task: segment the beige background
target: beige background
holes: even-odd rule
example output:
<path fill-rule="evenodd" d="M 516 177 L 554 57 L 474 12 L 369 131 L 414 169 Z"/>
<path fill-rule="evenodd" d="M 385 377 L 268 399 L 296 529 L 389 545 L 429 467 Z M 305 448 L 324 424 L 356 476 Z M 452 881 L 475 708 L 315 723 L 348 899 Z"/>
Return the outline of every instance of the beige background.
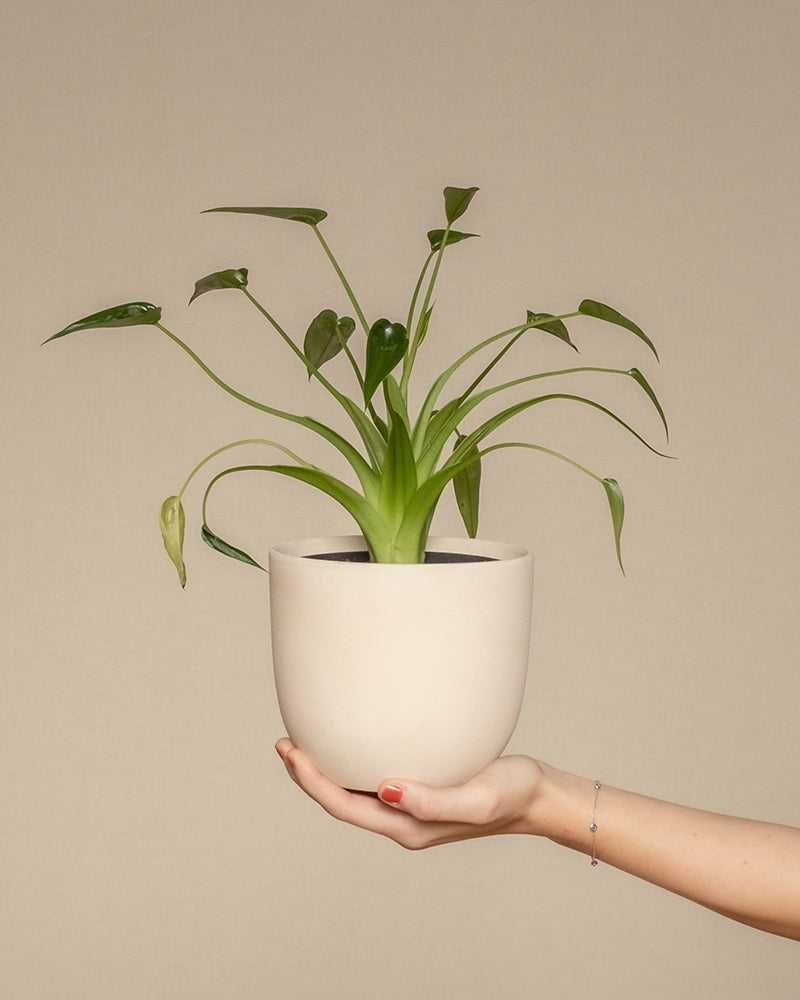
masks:
<path fill-rule="evenodd" d="M 709 808 L 800 824 L 798 563 L 798 116 L 800 13 L 794 0 L 442 2 L 157 2 L 8 0 L 2 26 L 3 203 L 3 447 L 2 940 L 0 994 L 6 1000 L 286 1000 L 470 998 L 796 998 L 799 946 L 746 929 L 544 842 L 508 838 L 414 854 L 331 821 L 289 783 L 271 747 L 281 728 L 269 676 L 265 576 L 216 557 L 191 532 L 188 590 L 180 592 L 158 541 L 154 512 L 201 455 L 234 436 L 279 432 L 218 393 L 162 338 L 147 330 L 82 336 L 39 350 L 40 340 L 74 318 L 125 299 L 155 299 L 169 322 L 244 389 L 283 406 L 313 407 L 317 392 L 232 293 L 184 306 L 196 278 L 223 266 L 249 266 L 254 289 L 294 331 L 340 297 L 310 232 L 277 222 L 198 214 L 216 203 L 310 203 L 330 210 L 326 231 L 372 314 L 403 310 L 446 184 L 481 186 L 468 222 L 483 238 L 454 250 L 439 292 L 438 323 L 426 364 L 515 321 L 526 308 L 557 312 L 588 296 L 609 300 L 641 322 L 662 349 L 659 370 L 632 339 L 588 323 L 572 327 L 589 360 L 647 367 L 670 413 L 675 462 L 659 461 L 599 419 L 569 424 L 566 408 L 520 422 L 520 432 L 562 447 L 626 486 L 626 579 L 614 567 L 603 503 L 588 481 L 536 455 L 498 456 L 487 473 L 482 534 L 525 543 L 537 552 L 536 631 L 527 701 L 513 747 L 589 776 Z M 263 557 L 272 541 L 347 527 L 340 510 L 292 485 L 251 478 L 218 495 L 216 525 Z M 658 426 L 632 395 L 618 401 L 653 439 Z M 526 357 L 565 363 L 558 345 L 539 346 Z M 438 527 L 457 527 L 447 506 Z"/>

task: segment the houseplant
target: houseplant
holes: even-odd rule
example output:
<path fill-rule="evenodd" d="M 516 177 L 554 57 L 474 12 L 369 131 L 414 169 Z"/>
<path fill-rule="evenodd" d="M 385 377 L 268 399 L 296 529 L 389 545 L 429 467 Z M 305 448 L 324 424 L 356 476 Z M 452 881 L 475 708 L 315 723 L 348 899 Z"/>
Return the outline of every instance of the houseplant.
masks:
<path fill-rule="evenodd" d="M 477 539 L 482 460 L 493 451 L 509 448 L 536 450 L 568 463 L 602 487 L 610 513 L 614 544 L 620 567 L 624 501 L 619 484 L 538 443 L 520 441 L 484 442 L 497 430 L 527 409 L 559 399 L 600 412 L 657 454 L 661 454 L 617 414 L 589 397 L 560 390 L 563 377 L 586 372 L 597 378 L 622 378 L 634 381 L 657 412 L 667 434 L 666 416 L 651 386 L 638 368 L 623 370 L 584 365 L 524 374 L 500 384 L 486 385 L 494 368 L 523 338 L 543 332 L 577 351 L 565 322 L 580 315 L 609 323 L 632 333 L 658 359 L 654 345 L 637 325 L 606 304 L 585 298 L 575 310 L 560 314 L 528 311 L 524 321 L 480 340 L 430 382 L 417 412 L 412 411 L 409 391 L 419 352 L 431 328 L 433 293 L 446 250 L 475 236 L 452 228 L 467 210 L 478 188 L 444 188 L 445 227 L 428 232 L 429 247 L 403 322 L 381 318 L 371 323 L 319 227 L 328 214 L 319 209 L 226 207 L 208 210 L 261 216 L 303 224 L 312 231 L 338 277 L 354 317 L 326 308 L 312 320 L 300 345 L 251 293 L 247 268 L 219 270 L 197 281 L 190 303 L 212 290 L 231 289 L 241 292 L 270 325 L 308 373 L 338 404 L 350 430 L 347 435 L 324 423 L 247 397 L 220 378 L 186 343 L 161 322 L 161 308 L 149 302 L 130 302 L 93 314 L 63 328 L 47 341 L 88 329 L 151 325 L 174 342 L 222 389 L 246 405 L 277 419 L 299 424 L 331 446 L 349 465 L 354 483 L 347 482 L 272 440 L 251 438 L 217 448 L 194 468 L 179 491 L 161 505 L 160 525 L 165 548 L 185 586 L 183 494 L 198 472 L 225 452 L 246 445 L 263 445 L 281 452 L 290 462 L 230 466 L 212 475 L 203 495 L 201 534 L 206 543 L 226 556 L 262 568 L 246 551 L 221 538 L 207 523 L 207 500 L 213 488 L 225 476 L 257 469 L 300 480 L 331 497 L 348 511 L 360 532 L 356 538 L 274 549 L 270 556 L 273 645 L 279 697 L 291 736 L 314 755 L 331 776 L 354 787 L 372 787 L 385 773 L 404 771 L 440 783 L 465 778 L 448 761 L 467 756 L 472 771 L 502 750 L 514 726 L 522 695 L 530 618 L 530 557 L 520 551 L 478 542 L 433 541 L 429 536 L 434 512 L 444 490 L 452 483 L 468 538 Z M 335 690 L 308 696 L 295 690 L 295 676 L 309 672 L 308 634 L 319 632 L 319 610 L 327 595 L 344 593 L 340 575 L 371 581 L 332 615 L 331 627 L 351 638 L 370 630 L 352 620 L 384 578 L 392 589 L 406 577 L 409 591 L 419 594 L 423 579 L 436 581 L 421 610 L 431 605 L 447 577 L 467 573 L 488 575 L 492 593 L 501 593 L 497 565 L 508 562 L 520 574 L 507 582 L 508 594 L 488 617 L 488 629 L 497 632 L 502 607 L 513 607 L 522 624 L 503 619 L 499 654 L 483 649 L 471 624 L 481 619 L 477 609 L 465 609 L 459 626 L 450 625 L 444 639 L 427 636 L 437 666 L 426 667 L 411 687 L 403 713 L 425 702 L 447 702 L 444 691 L 432 695 L 431 680 L 447 657 L 456 664 L 477 652 L 477 660 L 514 661 L 502 722 L 494 721 L 486 740 L 476 735 L 478 710 L 503 686 L 495 673 L 482 682 L 477 674 L 487 666 L 461 667 L 474 696 L 466 717 L 452 727 L 480 747 L 471 755 L 448 744 L 443 752 L 448 762 L 423 773 L 433 752 L 409 759 L 400 753 L 383 758 L 376 746 L 351 735 L 359 716 L 379 742 L 397 709 L 378 711 L 386 696 L 376 691 L 364 710 L 356 708 L 352 692 L 344 693 L 343 720 L 327 746 L 318 748 L 312 736 L 330 710 Z M 379 628 L 360 655 L 331 636 L 321 636 L 321 664 L 310 683 L 347 669 L 361 657 L 363 666 L 351 670 L 357 686 L 380 673 L 388 651 L 382 607 L 386 598 L 365 615 Z M 537 387 L 545 378 L 553 386 L 499 406 L 467 430 L 470 419 L 516 387 Z M 348 734 L 356 749 L 344 762 L 327 764 L 325 758 Z M 469 561 L 455 571 L 452 562 L 428 566 L 436 549 L 459 553 Z M 459 584 L 429 625 L 440 625 L 466 593 Z M 404 647 L 397 666 L 407 672 L 410 660 L 422 662 L 423 652 Z M 395 734 L 399 745 L 416 737 L 423 724 L 412 722 Z M 478 356 L 489 357 L 458 390 L 451 388 Z M 319 704 L 311 719 L 287 704 L 299 700 Z M 453 705 L 443 714 L 425 720 L 425 727 L 442 730 Z M 405 636 L 424 630 L 400 613 Z M 357 758 L 372 758 L 370 774 L 359 773 Z M 490 605 L 487 587 L 479 584 L 477 604 Z M 463 631 L 470 632 L 460 653 L 453 645 Z M 403 596 L 393 589 L 391 607 L 403 606 Z M 353 388 L 349 395 L 339 387 L 346 375 Z M 307 572 L 320 575 L 316 584 L 304 583 Z M 339 357 L 336 381 L 327 374 Z M 343 557 L 341 552 L 354 550 L 364 555 Z M 397 681 L 388 682 L 397 701 Z"/>

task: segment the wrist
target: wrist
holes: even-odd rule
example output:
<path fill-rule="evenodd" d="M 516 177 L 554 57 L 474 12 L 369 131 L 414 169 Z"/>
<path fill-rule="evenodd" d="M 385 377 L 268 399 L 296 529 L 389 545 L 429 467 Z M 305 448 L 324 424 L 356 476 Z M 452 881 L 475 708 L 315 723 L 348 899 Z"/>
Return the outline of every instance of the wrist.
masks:
<path fill-rule="evenodd" d="M 530 805 L 528 816 L 529 832 L 534 835 L 545 837 L 561 845 L 591 855 L 593 850 L 594 834 L 591 827 L 595 819 L 595 802 L 596 790 L 594 781 L 558 769 L 540 762 L 542 778 Z"/>

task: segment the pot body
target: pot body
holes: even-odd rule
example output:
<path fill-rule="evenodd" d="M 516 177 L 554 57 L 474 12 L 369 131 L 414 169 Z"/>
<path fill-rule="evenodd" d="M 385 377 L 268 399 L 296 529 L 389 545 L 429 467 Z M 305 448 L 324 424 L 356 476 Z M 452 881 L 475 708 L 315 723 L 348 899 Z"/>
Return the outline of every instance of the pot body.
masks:
<path fill-rule="evenodd" d="M 523 548 L 481 540 L 429 538 L 428 551 L 478 555 L 486 560 L 406 566 L 310 558 L 314 554 L 350 552 L 367 548 L 359 535 L 278 544 L 269 554 L 273 662 L 279 706 L 289 736 L 333 781 L 347 788 L 374 791 L 382 779 L 391 777 L 415 779 L 439 786 L 461 783 L 502 753 L 516 725 L 524 692 L 530 641 L 533 559 Z"/>

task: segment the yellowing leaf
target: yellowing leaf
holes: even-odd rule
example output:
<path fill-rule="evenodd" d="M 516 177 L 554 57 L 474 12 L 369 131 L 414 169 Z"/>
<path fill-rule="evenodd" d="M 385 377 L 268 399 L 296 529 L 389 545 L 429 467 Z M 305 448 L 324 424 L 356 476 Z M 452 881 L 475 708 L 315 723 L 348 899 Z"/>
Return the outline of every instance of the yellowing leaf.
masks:
<path fill-rule="evenodd" d="M 171 496 L 165 500 L 160 509 L 159 522 L 161 533 L 166 551 L 176 568 L 181 586 L 186 587 L 186 571 L 183 559 L 183 548 L 185 529 L 185 514 L 180 498 L 176 496 Z"/>

